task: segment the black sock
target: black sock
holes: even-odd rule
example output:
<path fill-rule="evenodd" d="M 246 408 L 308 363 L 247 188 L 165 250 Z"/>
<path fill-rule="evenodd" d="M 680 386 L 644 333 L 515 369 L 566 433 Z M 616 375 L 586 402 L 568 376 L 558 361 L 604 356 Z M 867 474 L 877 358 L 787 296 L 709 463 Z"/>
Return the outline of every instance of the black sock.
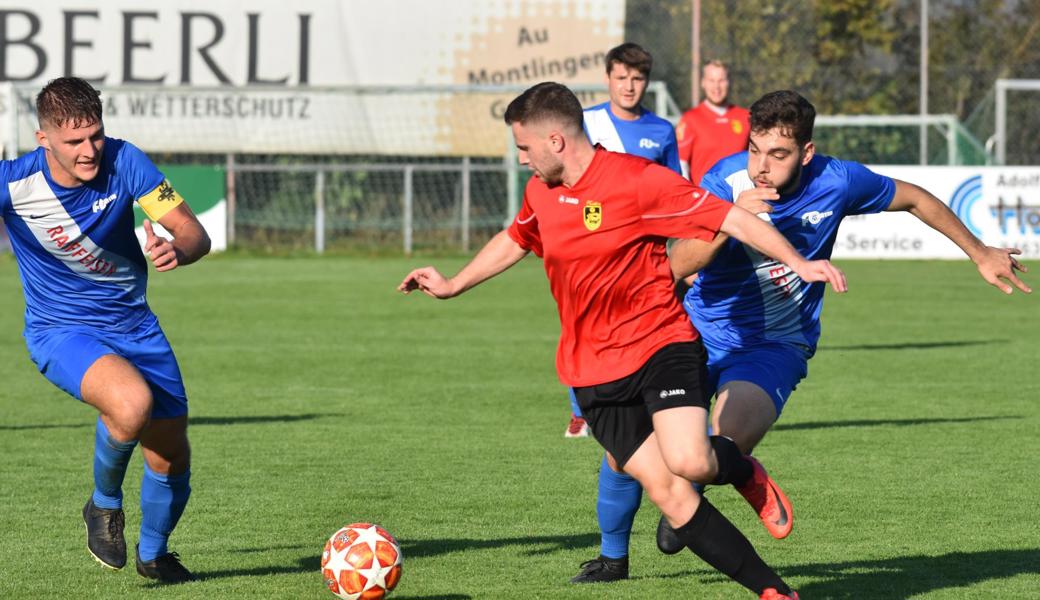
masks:
<path fill-rule="evenodd" d="M 688 523 L 675 530 L 681 541 L 695 554 L 713 567 L 755 593 L 760 595 L 766 588 L 774 588 L 782 594 L 790 594 L 790 589 L 776 573 L 762 561 L 746 537 L 713 506 L 706 499 L 702 497 L 698 508 Z"/>
<path fill-rule="evenodd" d="M 733 440 L 723 436 L 713 435 L 709 439 L 719 466 L 717 475 L 712 483 L 716 485 L 731 484 L 737 487 L 743 487 L 751 478 L 753 474 L 753 468 L 751 462 L 747 460 Z"/>

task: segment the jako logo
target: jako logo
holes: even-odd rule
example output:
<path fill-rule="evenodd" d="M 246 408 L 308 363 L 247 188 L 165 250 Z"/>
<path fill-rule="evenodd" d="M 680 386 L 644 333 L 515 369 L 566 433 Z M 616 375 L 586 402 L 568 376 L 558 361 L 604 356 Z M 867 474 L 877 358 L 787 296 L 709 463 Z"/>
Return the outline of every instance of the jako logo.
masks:
<path fill-rule="evenodd" d="M 117 196 L 116 194 L 113 194 L 108 197 L 97 200 L 93 202 L 93 212 L 95 213 L 105 209 L 108 205 L 110 203 L 115 200 Z"/>
<path fill-rule="evenodd" d="M 971 232 L 977 236 L 981 235 L 981 230 L 972 223 L 970 216 L 973 205 L 982 198 L 982 175 L 977 175 L 966 180 L 956 188 L 950 200 L 950 208 Z"/>
<path fill-rule="evenodd" d="M 576 198 L 568 197 L 561 194 L 559 197 L 559 203 L 564 204 L 564 203 L 573 205 L 577 205 L 580 201 Z"/>
<path fill-rule="evenodd" d="M 662 390 L 658 396 L 663 399 L 674 396 L 685 395 L 686 393 L 685 389 L 673 389 L 669 390 Z"/>
<path fill-rule="evenodd" d="M 809 225 L 817 225 L 824 219 L 832 215 L 833 211 L 820 212 L 818 211 L 811 211 L 803 214 L 801 217 L 802 226 Z"/>
<path fill-rule="evenodd" d="M 662 145 L 648 138 L 641 138 L 639 142 L 639 147 L 649 149 L 658 148 Z"/>

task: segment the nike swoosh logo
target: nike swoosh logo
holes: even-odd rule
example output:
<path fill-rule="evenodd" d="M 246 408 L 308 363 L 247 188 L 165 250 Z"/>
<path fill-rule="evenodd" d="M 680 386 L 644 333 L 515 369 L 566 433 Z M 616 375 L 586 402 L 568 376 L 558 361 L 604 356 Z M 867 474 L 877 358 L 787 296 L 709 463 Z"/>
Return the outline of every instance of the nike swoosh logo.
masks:
<path fill-rule="evenodd" d="M 30 219 L 35 220 L 42 218 L 47 215 L 40 215 L 30 214 L 29 217 Z"/>
<path fill-rule="evenodd" d="M 778 400 L 782 403 L 784 402 L 784 396 L 782 390 L 778 387 L 775 389 Z"/>
<path fill-rule="evenodd" d="M 786 525 L 788 521 L 789 517 L 778 494 L 774 488 L 770 485 L 770 491 L 773 495 L 780 514 L 778 518 L 774 523 L 781 526 Z"/>

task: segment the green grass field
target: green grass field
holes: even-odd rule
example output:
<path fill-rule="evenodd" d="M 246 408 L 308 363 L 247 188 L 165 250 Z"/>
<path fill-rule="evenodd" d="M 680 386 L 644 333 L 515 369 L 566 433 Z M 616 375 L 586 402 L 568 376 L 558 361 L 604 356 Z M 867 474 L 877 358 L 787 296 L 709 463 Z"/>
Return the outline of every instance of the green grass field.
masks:
<path fill-rule="evenodd" d="M 80 510 L 90 491 L 94 411 L 59 392 L 36 372 L 23 345 L 21 292 L 13 259 L 0 256 L 0 532 L 0 598 L 333 598 L 323 587 L 317 564 L 325 539 L 341 525 L 355 521 L 378 521 L 398 537 L 405 551 L 404 577 L 391 599 L 552 598 L 752 598 L 687 552 L 670 558 L 656 551 L 653 535 L 659 513 L 646 499 L 635 524 L 630 581 L 598 586 L 572 586 L 566 581 L 599 550 L 595 516 L 595 482 L 600 453 L 593 439 L 564 440 L 568 407 L 552 363 L 558 324 L 541 265 L 533 258 L 459 299 L 443 302 L 393 291 L 404 272 L 431 259 L 213 257 L 182 271 L 152 275 L 150 299 L 180 359 L 192 406 L 193 496 L 170 545 L 203 580 L 158 590 L 129 569 L 105 571 L 86 553 Z M 1005 296 L 981 282 L 968 262 L 844 262 L 851 293 L 827 298 L 821 347 L 783 417 L 756 453 L 793 499 L 797 527 L 785 541 L 772 540 L 732 489 L 709 490 L 713 502 L 746 532 L 764 558 L 801 592 L 803 598 L 1040 598 L 1040 482 L 1033 468 L 1040 453 L 1040 296 Z M 128 543 L 137 542 L 140 457 L 136 454 L 125 484 Z M 431 261 L 448 272 L 463 264 L 456 258 Z M 1040 268 L 1025 277 L 1040 289 Z"/>

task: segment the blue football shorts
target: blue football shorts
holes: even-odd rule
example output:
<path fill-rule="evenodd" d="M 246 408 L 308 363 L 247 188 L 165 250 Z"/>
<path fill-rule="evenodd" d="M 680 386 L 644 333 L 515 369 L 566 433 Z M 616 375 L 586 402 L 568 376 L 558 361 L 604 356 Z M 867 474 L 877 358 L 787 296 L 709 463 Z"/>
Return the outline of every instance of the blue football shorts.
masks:
<path fill-rule="evenodd" d="M 713 395 L 723 386 L 732 381 L 745 381 L 757 385 L 769 395 L 773 402 L 778 419 L 787 401 L 798 384 L 807 374 L 807 365 L 811 352 L 808 347 L 789 343 L 778 343 L 726 351 L 715 348 L 705 342 L 708 352 L 708 390 Z"/>
<path fill-rule="evenodd" d="M 84 374 L 98 359 L 107 354 L 115 354 L 125 359 L 137 368 L 149 386 L 153 397 L 152 418 L 174 418 L 187 414 L 187 398 L 178 364 L 171 347 L 154 315 L 150 315 L 146 320 L 128 332 L 112 332 L 91 327 L 77 326 L 50 327 L 26 330 L 24 334 L 31 359 L 46 378 L 65 392 L 82 401 L 80 390 Z"/>

